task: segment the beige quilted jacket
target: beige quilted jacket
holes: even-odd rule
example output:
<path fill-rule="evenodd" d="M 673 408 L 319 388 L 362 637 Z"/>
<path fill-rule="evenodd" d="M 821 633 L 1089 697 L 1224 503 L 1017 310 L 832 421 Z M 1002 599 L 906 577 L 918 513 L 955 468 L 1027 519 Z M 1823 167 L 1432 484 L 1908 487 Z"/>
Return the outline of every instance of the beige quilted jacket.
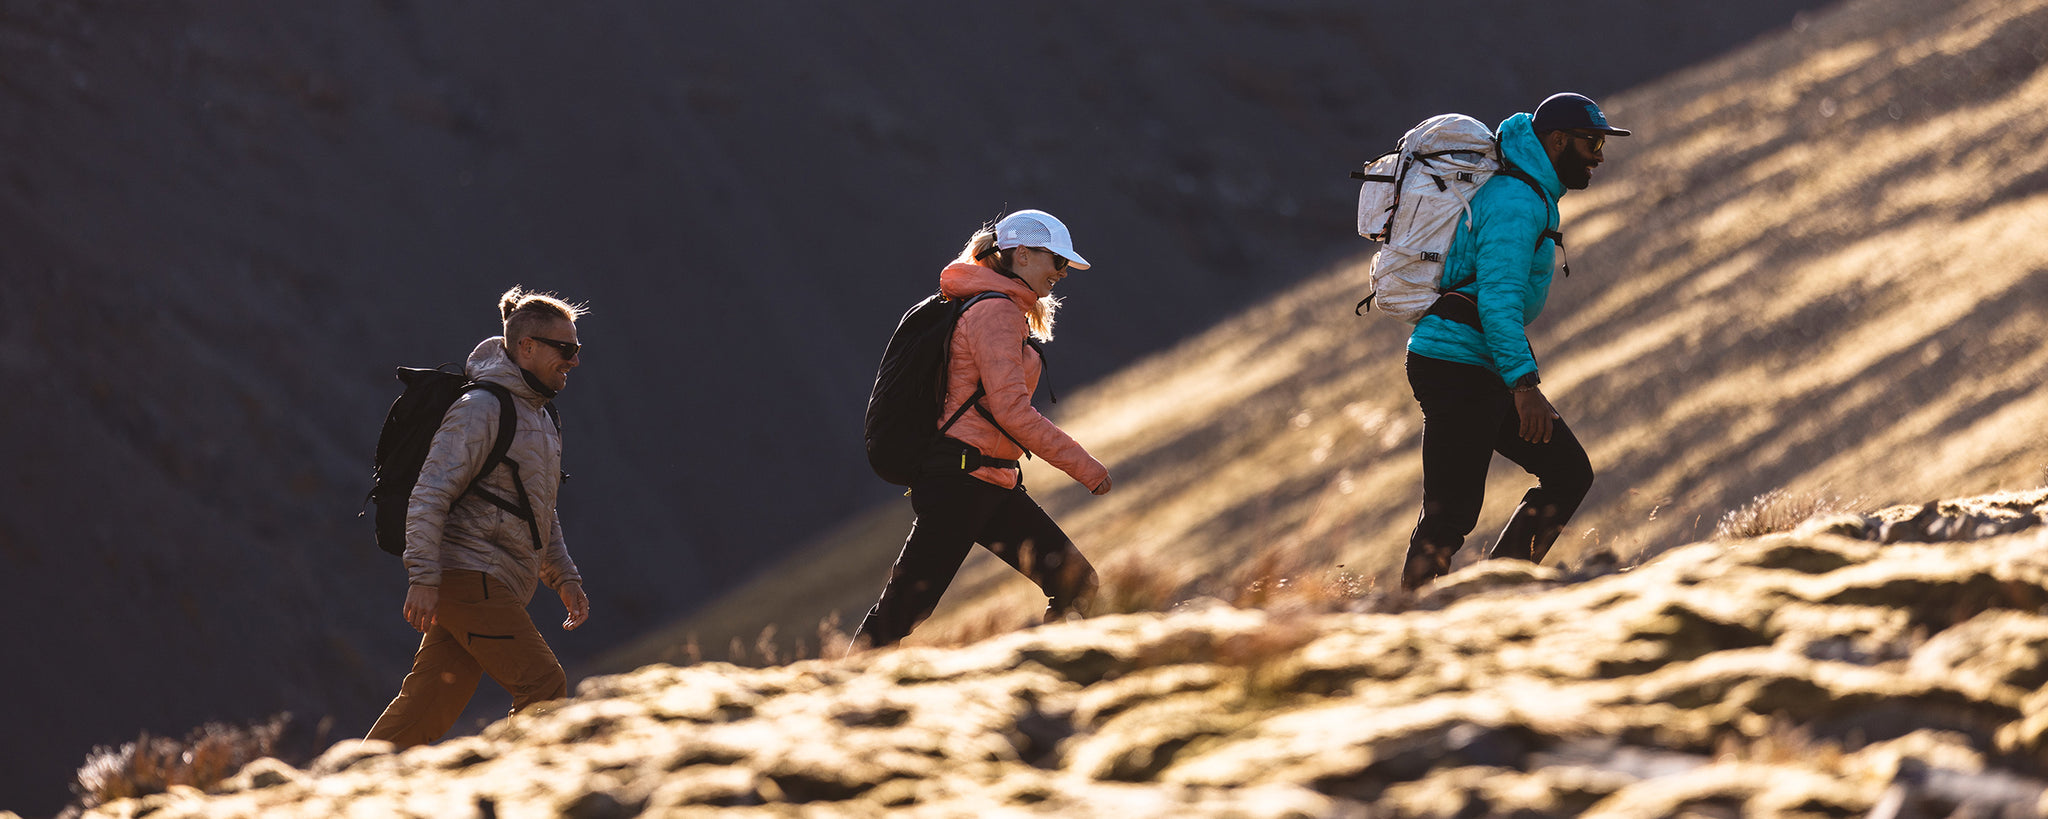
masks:
<path fill-rule="evenodd" d="M 473 494 L 462 495 L 494 444 L 502 413 L 496 397 L 485 389 L 467 392 L 450 408 L 433 440 L 408 506 L 406 549 L 403 558 L 411 585 L 439 586 L 442 569 L 480 570 L 510 586 L 521 600 L 530 600 L 538 582 L 554 588 L 582 580 L 565 544 L 555 509 L 561 474 L 561 437 L 543 408 L 547 400 L 526 383 L 518 366 L 508 357 L 502 336 L 479 343 L 464 366 L 468 377 L 505 386 L 517 404 L 518 426 L 506 459 L 517 464 L 544 548 L 537 550 L 527 522 Z M 501 464 L 482 480 L 480 487 L 516 504 L 518 496 L 509 464 Z"/>

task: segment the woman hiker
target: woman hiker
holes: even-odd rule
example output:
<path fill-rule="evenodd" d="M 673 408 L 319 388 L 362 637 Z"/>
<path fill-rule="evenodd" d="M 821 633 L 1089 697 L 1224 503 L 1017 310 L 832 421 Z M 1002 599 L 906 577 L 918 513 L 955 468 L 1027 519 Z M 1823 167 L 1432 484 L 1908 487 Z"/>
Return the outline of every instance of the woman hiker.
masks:
<path fill-rule="evenodd" d="M 1112 489 L 1107 468 L 1030 404 L 1045 364 L 1036 344 L 1051 340 L 1057 300 L 1050 291 L 1071 270 L 1090 266 L 1073 248 L 1068 228 L 1056 218 L 1039 210 L 1020 210 L 975 233 L 957 259 L 940 273 L 940 292 L 951 301 L 992 291 L 1004 297 L 977 300 L 960 316 L 952 336 L 941 420 L 958 416 L 909 490 L 916 519 L 884 589 L 854 637 L 854 648 L 893 646 L 931 614 L 973 545 L 978 543 L 1032 580 L 1049 598 L 1046 621 L 1084 613 L 1099 585 L 1094 570 L 1065 533 L 1025 492 L 1017 462 L 1028 450 L 1101 496 Z M 965 408 L 979 385 L 986 390 L 977 410 Z"/>

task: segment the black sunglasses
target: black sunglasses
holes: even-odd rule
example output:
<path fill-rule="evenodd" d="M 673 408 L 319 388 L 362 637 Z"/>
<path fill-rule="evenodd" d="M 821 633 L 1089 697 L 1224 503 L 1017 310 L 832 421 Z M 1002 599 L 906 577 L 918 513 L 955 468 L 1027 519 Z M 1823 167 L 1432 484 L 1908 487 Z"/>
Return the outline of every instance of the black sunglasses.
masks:
<path fill-rule="evenodd" d="M 1570 131 L 1565 132 L 1570 136 L 1588 141 L 1590 149 L 1595 152 L 1602 152 L 1607 135 L 1603 133 L 1589 134 Z"/>
<path fill-rule="evenodd" d="M 577 358 L 581 347 L 580 343 L 566 342 L 532 335 L 529 339 L 542 343 L 555 349 L 565 361 Z"/>
<path fill-rule="evenodd" d="M 1067 259 L 1055 252 L 1045 248 L 1035 248 L 1038 250 L 1053 256 L 1053 266 L 1056 271 L 1064 271 L 1067 267 L 1069 263 Z"/>

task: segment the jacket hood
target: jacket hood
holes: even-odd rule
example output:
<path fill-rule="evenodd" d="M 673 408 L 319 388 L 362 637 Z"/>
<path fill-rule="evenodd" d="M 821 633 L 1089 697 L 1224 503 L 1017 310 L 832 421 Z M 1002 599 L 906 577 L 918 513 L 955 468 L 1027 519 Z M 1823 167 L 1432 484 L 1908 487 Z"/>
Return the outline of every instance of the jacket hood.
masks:
<path fill-rule="evenodd" d="M 1528 113 L 1517 113 L 1501 123 L 1496 131 L 1503 153 L 1511 163 L 1537 181 L 1554 201 L 1564 195 L 1565 189 L 1533 128 L 1533 116 Z"/>
<path fill-rule="evenodd" d="M 941 274 L 940 293 L 950 300 L 992 291 L 1004 293 L 1021 308 L 1027 309 L 1038 300 L 1037 294 L 1021 281 L 1003 275 L 988 267 L 976 263 L 956 262 L 947 267 Z"/>
<path fill-rule="evenodd" d="M 546 403 L 548 398 L 539 394 L 526 381 L 521 369 L 510 357 L 503 336 L 494 336 L 479 343 L 467 359 L 464 370 L 467 377 L 473 380 L 490 382 L 507 388 L 512 394 L 538 407 Z"/>

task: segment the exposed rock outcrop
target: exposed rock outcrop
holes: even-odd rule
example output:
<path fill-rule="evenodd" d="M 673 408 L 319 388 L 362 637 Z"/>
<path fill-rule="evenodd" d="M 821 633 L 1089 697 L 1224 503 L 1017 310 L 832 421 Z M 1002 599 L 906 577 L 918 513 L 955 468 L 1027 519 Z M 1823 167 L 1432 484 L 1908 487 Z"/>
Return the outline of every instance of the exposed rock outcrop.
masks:
<path fill-rule="evenodd" d="M 1801 526 L 1805 532 L 1823 532 L 1885 543 L 1967 541 L 2026 531 L 2048 520 L 2048 493 L 2038 491 L 2007 493 L 1965 500 L 1928 503 L 1920 506 L 1898 506 L 1868 515 L 1836 515 L 1809 521 Z"/>

